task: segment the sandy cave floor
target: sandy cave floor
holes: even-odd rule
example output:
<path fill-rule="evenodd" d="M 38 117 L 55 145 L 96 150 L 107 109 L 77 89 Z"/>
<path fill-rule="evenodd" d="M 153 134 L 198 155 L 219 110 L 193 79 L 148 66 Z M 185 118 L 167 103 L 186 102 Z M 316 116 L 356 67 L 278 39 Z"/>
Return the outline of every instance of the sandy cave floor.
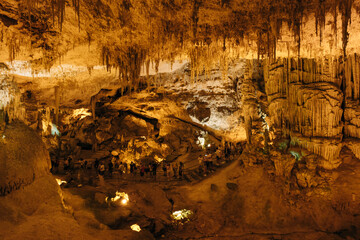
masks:
<path fill-rule="evenodd" d="M 360 192 L 360 187 L 356 183 L 359 179 L 356 174 L 349 174 L 349 168 L 345 165 L 333 174 L 339 175 L 339 182 L 335 184 L 329 189 L 323 190 L 317 188 L 298 191 L 293 190 L 280 179 L 276 179 L 264 166 L 245 167 L 240 165 L 239 161 L 236 161 L 224 169 L 197 183 L 189 185 L 168 187 L 163 183 L 122 183 L 118 185 L 111 181 L 105 180 L 105 186 L 100 188 L 86 186 L 79 188 L 71 188 L 63 189 L 66 202 L 74 209 L 74 215 L 78 211 L 84 211 L 81 201 L 88 201 L 95 192 L 109 193 L 118 190 L 131 191 L 137 191 L 144 188 L 158 189 L 149 195 L 159 192 L 165 192 L 166 198 L 159 199 L 158 207 L 163 204 L 169 207 L 169 203 L 165 203 L 169 198 L 174 202 L 171 211 L 187 208 L 193 211 L 194 215 L 189 222 L 182 224 L 172 221 L 157 238 L 162 239 L 354 239 L 354 233 L 347 226 L 355 226 L 359 221 L 358 215 L 352 212 L 360 207 L 357 199 L 347 202 L 346 195 L 350 193 L 345 190 L 349 182 L 353 183 L 351 190 L 353 197 L 353 192 Z M 165 212 L 148 202 L 148 214 L 155 218 L 162 214 L 170 216 L 171 212 Z M 352 163 L 353 172 L 360 168 L 359 164 Z M 231 189 L 226 185 L 233 182 L 236 187 Z M 157 196 L 153 196 L 149 199 L 157 199 Z M 342 231 L 333 231 L 333 229 L 342 229 Z M 341 195 L 343 199 L 336 199 Z"/>
<path fill-rule="evenodd" d="M 360 168 L 360 163 L 349 158 L 341 167 L 330 174 L 336 179 L 332 185 L 327 188 L 293 189 L 284 179 L 274 176 L 271 164 L 244 166 L 239 159 L 198 182 L 187 184 L 169 186 L 166 182 L 118 182 L 108 178 L 102 183 L 95 181 L 94 186 L 68 187 L 63 186 L 60 192 L 63 197 L 65 205 L 61 205 L 59 200 L 54 197 L 42 202 L 36 211 L 16 216 L 11 211 L 4 212 L 0 231 L 2 239 L 154 239 L 150 231 L 154 231 L 154 224 L 162 227 L 155 239 L 295 239 L 358 239 L 359 203 L 357 196 L 360 192 L 358 172 Z M 40 179 L 24 190 L 18 191 L 17 196 L 8 196 L 2 206 L 9 204 L 14 208 L 14 199 L 22 199 L 21 194 L 30 194 L 34 191 L 41 195 L 51 189 L 57 189 L 54 177 L 48 176 Z M 105 196 L 114 196 L 114 191 L 123 191 L 129 193 L 130 201 L 126 208 L 110 205 L 105 202 Z M 170 216 L 173 211 L 185 208 L 192 210 L 194 214 L 189 221 L 182 224 L 171 220 Z M 135 223 L 143 226 L 143 230 L 139 233 L 129 230 L 129 225 Z M 42 184 L 45 179 L 49 184 Z"/>

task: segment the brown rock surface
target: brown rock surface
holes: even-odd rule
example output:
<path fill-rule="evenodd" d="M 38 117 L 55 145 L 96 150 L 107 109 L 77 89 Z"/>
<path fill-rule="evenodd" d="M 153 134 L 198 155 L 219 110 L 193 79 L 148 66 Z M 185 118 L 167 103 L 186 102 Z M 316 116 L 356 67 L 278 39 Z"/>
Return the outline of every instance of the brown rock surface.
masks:
<path fill-rule="evenodd" d="M 338 167 L 341 163 L 339 156 L 340 152 L 344 145 L 343 137 L 347 137 L 358 138 L 358 131 L 360 124 L 357 119 L 359 110 L 356 102 L 359 98 L 357 89 L 359 84 L 358 64 L 356 55 L 351 55 L 344 64 L 338 59 L 329 57 L 320 59 L 280 59 L 271 63 L 267 62 L 264 72 L 265 80 L 265 88 L 269 104 L 269 115 L 271 127 L 274 127 L 279 134 L 285 135 L 289 134 L 291 138 L 292 143 L 308 150 L 322 157 L 318 162 L 318 165 L 327 169 L 332 169 Z M 342 86 L 342 73 L 344 73 L 344 83 Z M 353 144 L 351 144 L 351 149 L 355 149 Z"/>
<path fill-rule="evenodd" d="M 0 195 L 4 196 L 22 187 L 30 184 L 35 180 L 49 173 L 50 165 L 50 157 L 41 139 L 33 130 L 21 123 L 14 123 L 7 126 L 5 131 L 2 135 L 2 140 L 0 144 Z"/>

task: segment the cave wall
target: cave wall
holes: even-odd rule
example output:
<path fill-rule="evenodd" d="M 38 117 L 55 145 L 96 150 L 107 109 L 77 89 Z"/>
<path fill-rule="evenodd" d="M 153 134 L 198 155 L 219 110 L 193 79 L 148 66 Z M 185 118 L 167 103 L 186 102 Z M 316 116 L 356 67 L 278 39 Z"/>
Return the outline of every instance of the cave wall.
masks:
<path fill-rule="evenodd" d="M 1 134 L 0 145 L 0 197 L 8 194 L 32 183 L 37 179 L 43 176 L 49 175 L 50 163 L 50 157 L 40 137 L 31 129 L 21 122 L 14 122 L 14 123 L 7 125 L 5 131 Z"/>
<path fill-rule="evenodd" d="M 339 158 L 341 149 L 346 146 L 354 153 L 356 157 L 360 159 L 360 131 L 360 109 L 359 105 L 360 91 L 359 57 L 354 53 L 344 61 L 340 58 L 327 57 L 319 59 L 295 58 L 279 58 L 275 61 L 267 60 L 264 67 L 265 89 L 269 105 L 269 113 L 271 120 L 271 125 L 279 137 L 290 138 L 292 143 L 308 150 L 322 157 L 321 166 L 328 169 L 336 168 L 341 162 Z"/>

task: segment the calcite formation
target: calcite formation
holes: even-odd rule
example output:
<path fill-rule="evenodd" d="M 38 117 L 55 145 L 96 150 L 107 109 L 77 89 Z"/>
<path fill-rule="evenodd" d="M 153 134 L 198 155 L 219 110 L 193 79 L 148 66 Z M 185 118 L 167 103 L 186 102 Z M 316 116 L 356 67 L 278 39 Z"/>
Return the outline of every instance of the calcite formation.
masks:
<path fill-rule="evenodd" d="M 11 81 L 10 77 L 6 75 L 0 75 L 0 111 L 1 119 L 5 120 L 5 114 L 6 116 L 6 121 L 10 122 L 16 119 L 18 119 L 23 120 L 25 116 L 25 109 L 22 104 L 21 99 L 21 94 L 15 82 Z"/>
<path fill-rule="evenodd" d="M 322 157 L 323 161 L 319 161 L 319 165 L 329 169 L 337 167 L 340 163 L 339 156 L 341 150 L 344 146 L 348 146 L 358 158 L 357 142 L 360 136 L 360 128 L 359 87 L 360 82 L 358 56 L 352 55 L 345 60 L 329 57 L 321 59 L 289 58 L 280 58 L 273 62 L 267 61 L 264 72 L 265 88 L 267 96 L 272 127 L 284 136 L 290 137 L 293 144 L 300 146 Z"/>
<path fill-rule="evenodd" d="M 40 177 L 49 174 L 50 164 L 50 159 L 49 154 L 44 145 L 40 137 L 31 129 L 25 125 L 20 123 L 14 123 L 7 126 L 4 132 L 1 136 L 0 149 L 0 196 L 4 196 L 20 188 L 30 184 Z"/>

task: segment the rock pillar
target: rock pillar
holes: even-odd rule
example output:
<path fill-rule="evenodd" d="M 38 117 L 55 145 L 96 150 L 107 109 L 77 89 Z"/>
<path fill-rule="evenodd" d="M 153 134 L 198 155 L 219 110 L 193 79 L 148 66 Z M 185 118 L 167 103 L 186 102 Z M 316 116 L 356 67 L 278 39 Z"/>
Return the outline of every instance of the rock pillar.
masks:
<path fill-rule="evenodd" d="M 60 99 L 60 95 L 59 86 L 55 86 L 55 124 L 58 125 L 59 119 L 59 113 Z"/>

